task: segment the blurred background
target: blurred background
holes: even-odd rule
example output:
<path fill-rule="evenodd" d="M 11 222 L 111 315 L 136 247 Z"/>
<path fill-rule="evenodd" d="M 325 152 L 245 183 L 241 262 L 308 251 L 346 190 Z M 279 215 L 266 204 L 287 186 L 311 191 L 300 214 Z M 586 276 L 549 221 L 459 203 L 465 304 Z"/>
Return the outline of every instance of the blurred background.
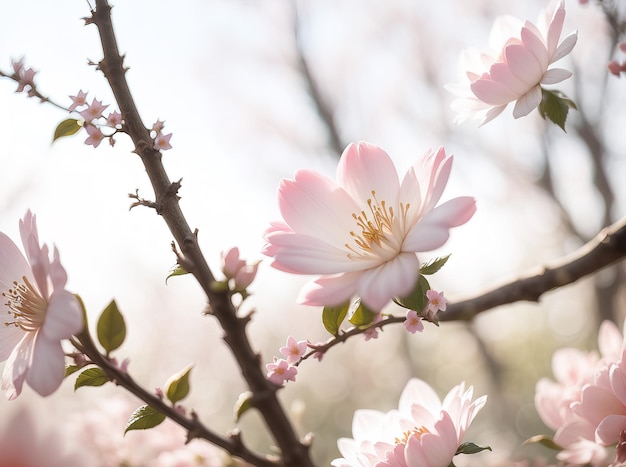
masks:
<path fill-rule="evenodd" d="M 481 129 L 473 123 L 455 126 L 444 85 L 458 81 L 457 58 L 464 47 L 485 47 L 494 17 L 506 13 L 534 22 L 547 1 L 508 2 L 495 0 L 299 0 L 185 0 L 177 2 L 139 0 L 113 3 L 113 19 L 121 52 L 126 53 L 127 77 L 146 127 L 165 119 L 164 133 L 173 133 L 172 148 L 163 155 L 171 180 L 182 178 L 181 205 L 212 266 L 218 271 L 220 252 L 236 245 L 249 260 L 261 259 L 262 234 L 270 221 L 280 219 L 275 193 L 279 182 L 304 166 L 334 176 L 339 155 L 348 142 L 366 140 L 385 148 L 402 173 L 428 149 L 444 145 L 456 160 L 444 199 L 472 194 L 479 208 L 471 222 L 453 231 L 450 242 L 422 260 L 451 252 L 451 260 L 430 282 L 451 301 L 466 298 L 574 250 L 626 213 L 624 79 L 606 75 L 606 62 L 619 56 L 614 47 L 619 39 L 606 16 L 624 22 L 624 3 L 566 1 L 567 15 L 563 35 L 578 29 L 579 39 L 573 53 L 557 65 L 574 71 L 574 77 L 557 86 L 580 106 L 568 118 L 566 133 L 533 113 L 515 121 L 510 109 Z M 163 385 L 168 376 L 193 362 L 192 393 L 185 402 L 219 433 L 240 426 L 246 442 L 267 453 L 271 442 L 256 414 L 248 413 L 235 425 L 231 407 L 245 387 L 213 319 L 202 314 L 206 301 L 191 277 L 165 278 L 176 261 L 170 249 L 171 236 L 161 218 L 148 208 L 130 209 L 129 192 L 151 199 L 152 192 L 139 160 L 122 134 L 112 149 L 105 140 L 97 150 L 83 144 L 85 132 L 51 143 L 54 130 L 66 113 L 15 92 L 16 83 L 4 78 L 0 82 L 0 165 L 0 230 L 18 240 L 18 220 L 29 207 L 37 215 L 41 240 L 57 246 L 69 275 L 69 288 L 83 297 L 93 322 L 113 297 L 128 320 L 128 338 L 116 357 L 130 359 L 129 372 L 149 388 Z M 458 459 L 457 465 L 488 465 L 550 453 L 521 443 L 532 435 L 551 432 L 539 419 L 532 403 L 537 379 L 551 375 L 550 359 L 554 349 L 570 346 L 594 351 L 599 322 L 612 318 L 621 329 L 624 312 L 623 264 L 544 296 L 539 304 L 518 303 L 483 313 L 470 324 L 446 323 L 412 336 L 402 326 L 388 327 L 373 341 L 357 337 L 331 350 L 321 363 L 311 359 L 300 366 L 297 383 L 290 383 L 280 394 L 300 433 L 314 432 L 313 454 L 319 466 L 337 458 L 336 439 L 351 436 L 352 415 L 357 407 L 387 411 L 397 406 L 399 393 L 411 377 L 423 378 L 442 396 L 462 380 L 490 398 L 465 439 L 494 448 L 479 459 Z M 11 72 L 11 59 L 20 59 L 38 71 L 35 80 L 41 93 L 67 107 L 80 89 L 117 109 L 103 76 L 87 63 L 102 59 L 96 26 L 83 26 L 90 7 L 85 1 L 27 0 L 0 4 L 0 70 Z M 290 334 L 316 343 L 329 337 L 321 323 L 321 308 L 297 306 L 294 300 L 307 277 L 293 277 L 270 268 L 264 261 L 244 308 L 257 310 L 248 332 L 254 345 L 269 363 Z M 111 385 L 74 392 L 72 376 L 57 393 L 43 401 L 26 388 L 17 402 L 0 401 L 0 424 L 17 410 L 34 410 L 41 430 L 81 426 L 81 414 L 124 391 Z M 120 426 L 107 422 L 109 430 L 123 431 L 123 416 Z M 68 450 L 81 449 L 67 436 Z"/>

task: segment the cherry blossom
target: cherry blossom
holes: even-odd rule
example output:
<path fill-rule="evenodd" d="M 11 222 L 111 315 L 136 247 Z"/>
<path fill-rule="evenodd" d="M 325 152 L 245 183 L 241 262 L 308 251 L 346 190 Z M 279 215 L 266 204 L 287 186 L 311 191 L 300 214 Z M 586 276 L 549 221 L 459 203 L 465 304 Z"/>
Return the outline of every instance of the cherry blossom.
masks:
<path fill-rule="evenodd" d="M 483 395 L 472 402 L 473 388 L 465 389 L 464 382 L 452 388 L 442 402 L 432 388 L 424 381 L 414 378 L 408 382 L 401 395 L 398 409 L 385 413 L 372 410 L 357 410 L 354 416 L 352 428 L 354 439 L 342 438 L 338 440 L 338 449 L 344 457 L 333 460 L 332 465 L 338 467 L 371 466 L 384 467 L 412 466 L 435 467 L 445 467 L 450 464 L 472 421 L 485 404 L 487 397 Z"/>
<path fill-rule="evenodd" d="M 407 315 L 406 313 L 406 318 L 403 324 L 407 331 L 413 334 L 416 332 L 421 332 L 425 329 L 421 318 L 416 311 L 412 310 L 408 310 Z"/>
<path fill-rule="evenodd" d="M 502 16 L 496 19 L 489 40 L 489 49 L 484 51 L 473 49 L 466 50 L 461 56 L 460 67 L 463 71 L 462 84 L 448 86 L 449 90 L 460 97 L 452 103 L 452 109 L 459 114 L 454 120 L 459 123 L 475 118 L 483 125 L 498 116 L 510 102 L 515 102 L 513 117 L 518 118 L 528 115 L 542 101 L 542 85 L 556 84 L 570 77 L 572 72 L 559 68 L 548 68 L 554 63 L 570 53 L 577 41 L 576 31 L 560 41 L 561 34 L 566 14 L 563 0 L 552 0 L 546 10 L 541 13 L 536 25 L 528 21 L 524 22 L 511 16 Z"/>
<path fill-rule="evenodd" d="M 161 150 L 159 151 L 167 150 L 172 148 L 171 144 L 169 142 L 171 138 L 172 134 L 170 134 L 164 135 L 160 133 L 155 137 L 154 142 L 154 149 Z"/>
<path fill-rule="evenodd" d="M 259 261 L 249 264 L 244 260 L 240 259 L 238 247 L 233 247 L 225 253 L 223 251 L 221 255 L 222 261 L 222 271 L 228 280 L 232 280 L 234 284 L 232 289 L 235 291 L 243 291 L 252 283 L 256 276 L 258 269 Z"/>
<path fill-rule="evenodd" d="M 298 341 L 292 336 L 288 336 L 286 343 L 287 344 L 278 351 L 286 357 L 287 363 L 292 364 L 300 360 L 300 359 L 305 353 L 307 349 L 307 340 Z"/>
<path fill-rule="evenodd" d="M 72 103 L 70 106 L 68 110 L 71 112 L 84 105 L 87 105 L 86 96 L 87 98 L 87 93 L 86 93 L 81 90 L 80 89 L 76 96 L 69 96 L 71 100 L 72 98 Z"/>
<path fill-rule="evenodd" d="M 6 361 L 0 387 L 9 399 L 15 399 L 22 391 L 24 381 L 41 395 L 46 397 L 58 388 L 64 378 L 64 354 L 61 341 L 79 332 L 83 325 L 83 317 L 77 298 L 65 289 L 67 274 L 60 261 L 58 250 L 54 248 L 51 262 L 47 245 L 40 246 L 35 216 L 28 210 L 19 226 L 26 257 L 9 237 L 0 232 L 0 287 L 4 301 L 0 306 L 3 310 L 0 319 L 0 361 Z"/>
<path fill-rule="evenodd" d="M 87 108 L 78 113 L 83 117 L 85 121 L 90 122 L 103 116 L 103 112 L 109 105 L 103 105 L 102 101 L 98 101 L 94 98 L 91 104 L 89 104 Z"/>
<path fill-rule="evenodd" d="M 266 364 L 267 374 L 267 378 L 276 385 L 281 385 L 288 381 L 295 381 L 297 373 L 297 369 L 295 366 L 291 365 L 284 359 L 279 359 L 274 357 L 273 363 Z"/>
<path fill-rule="evenodd" d="M 97 148 L 101 142 L 105 137 L 105 136 L 99 128 L 92 124 L 86 124 L 84 128 L 89 135 L 84 144 L 91 145 L 95 148 Z"/>
<path fill-rule="evenodd" d="M 263 253 L 273 258 L 272 267 L 291 273 L 321 275 L 304 286 L 298 301 L 310 305 L 334 306 L 345 303 L 356 293 L 370 310 L 378 312 L 394 297 L 409 294 L 418 279 L 420 263 L 416 253 L 430 251 L 440 247 L 448 240 L 450 228 L 465 224 L 475 212 L 475 200 L 470 197 L 458 197 L 437 206 L 449 177 L 453 159 L 442 149 L 427 152 L 420 162 L 411 167 L 400 183 L 394 163 L 385 151 L 369 143 L 349 144 L 342 155 L 337 171 L 337 182 L 313 170 L 298 170 L 293 180 L 282 180 L 279 189 L 279 207 L 285 222 L 274 222 L 265 233 L 266 244 Z"/>
<path fill-rule="evenodd" d="M 29 68 L 25 68 L 24 63 L 24 59 L 22 58 L 17 61 L 12 61 L 12 65 L 14 72 L 12 76 L 18 83 L 18 87 L 15 92 L 22 92 L 28 87 L 28 96 L 32 98 L 35 94 L 35 90 L 34 77 L 36 73 L 35 69 Z"/>
<path fill-rule="evenodd" d="M 438 292 L 431 289 L 426 292 L 426 296 L 428 300 L 427 310 L 432 313 L 436 313 L 439 311 L 445 311 L 447 307 L 447 301 L 444 296 L 444 292 Z"/>

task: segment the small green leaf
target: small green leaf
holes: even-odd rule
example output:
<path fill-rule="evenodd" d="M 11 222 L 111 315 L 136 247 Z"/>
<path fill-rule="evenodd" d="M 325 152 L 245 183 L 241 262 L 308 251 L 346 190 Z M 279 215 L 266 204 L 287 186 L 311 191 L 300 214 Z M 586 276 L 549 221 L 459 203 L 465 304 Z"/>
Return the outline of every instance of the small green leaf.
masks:
<path fill-rule="evenodd" d="M 492 451 L 491 447 L 487 446 L 486 447 L 482 447 L 470 442 L 466 442 L 461 444 L 458 448 L 455 455 L 462 454 L 475 454 L 480 452 L 486 450 Z"/>
<path fill-rule="evenodd" d="M 543 119 L 547 119 L 558 125 L 565 132 L 565 122 L 568 114 L 569 108 L 577 109 L 577 108 L 574 102 L 559 91 L 552 91 L 542 88 L 542 99 L 538 107 L 539 112 Z"/>
<path fill-rule="evenodd" d="M 373 322 L 375 317 L 376 317 L 377 313 L 369 309 L 363 304 L 359 300 L 356 304 L 356 309 L 352 315 L 349 319 L 350 323 L 358 327 L 365 327 L 369 325 Z"/>
<path fill-rule="evenodd" d="M 533 443 L 537 443 L 542 445 L 550 449 L 560 451 L 564 449 L 556 443 L 554 441 L 552 437 L 547 435 L 536 435 L 526 440 L 523 444 L 525 445 Z"/>
<path fill-rule="evenodd" d="M 239 421 L 240 417 L 248 410 L 252 407 L 252 403 L 253 393 L 250 391 L 246 391 L 241 393 L 238 398 L 234 406 L 234 411 L 235 421 Z"/>
<path fill-rule="evenodd" d="M 74 119 L 70 118 L 62 121 L 58 125 L 55 130 L 53 138 L 53 142 L 62 137 L 65 137 L 73 135 L 79 131 L 83 127 L 79 120 Z"/>
<path fill-rule="evenodd" d="M 171 269 L 170 273 L 166 278 L 165 280 L 166 284 L 170 277 L 184 275 L 189 274 L 189 272 L 187 271 L 179 265 L 177 264 Z"/>
<path fill-rule="evenodd" d="M 135 410 L 129 419 L 124 430 L 124 434 L 132 430 L 136 430 L 147 429 L 155 427 L 165 420 L 165 415 L 148 405 L 144 405 Z"/>
<path fill-rule="evenodd" d="M 341 324 L 344 320 L 349 310 L 350 306 L 350 302 L 349 301 L 344 304 L 334 307 L 324 307 L 322 314 L 322 318 L 323 324 L 326 330 L 333 335 L 336 336 L 338 335 Z"/>
<path fill-rule="evenodd" d="M 193 365 L 189 365 L 179 372 L 171 376 L 165 383 L 165 393 L 168 399 L 174 404 L 187 396 L 190 390 L 189 377 Z"/>
<path fill-rule="evenodd" d="M 431 275 L 439 271 L 446 263 L 450 257 L 450 254 L 443 257 L 436 258 L 425 264 L 420 267 L 420 274 L 425 275 Z"/>
<path fill-rule="evenodd" d="M 421 273 L 415 287 L 411 293 L 404 297 L 394 299 L 394 302 L 404 308 L 420 312 L 424 310 L 427 304 L 426 292 L 430 289 L 429 281 Z"/>
<path fill-rule="evenodd" d="M 75 365 L 68 365 L 67 367 L 66 365 L 64 377 L 67 377 L 72 374 L 78 371 L 83 368 L 83 366 Z"/>
<path fill-rule="evenodd" d="M 99 318 L 97 325 L 97 335 L 100 343 L 107 353 L 107 354 L 121 346 L 125 339 L 126 335 L 126 328 L 124 319 L 117 306 L 117 305 L 114 299 L 104 310 Z"/>
<path fill-rule="evenodd" d="M 74 389 L 76 390 L 80 387 L 87 386 L 101 386 L 110 380 L 109 379 L 101 368 L 97 367 L 87 369 L 80 373 L 76 380 Z"/>

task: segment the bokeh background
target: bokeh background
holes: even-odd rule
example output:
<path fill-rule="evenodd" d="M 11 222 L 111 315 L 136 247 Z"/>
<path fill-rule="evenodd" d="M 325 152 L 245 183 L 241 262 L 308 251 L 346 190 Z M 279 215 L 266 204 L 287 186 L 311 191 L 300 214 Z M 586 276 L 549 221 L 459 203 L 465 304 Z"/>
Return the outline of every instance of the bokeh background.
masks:
<path fill-rule="evenodd" d="M 340 153 L 348 142 L 366 140 L 385 148 L 403 172 L 428 149 L 444 145 L 456 160 L 445 196 L 474 195 L 479 209 L 470 223 L 453 231 L 450 242 L 424 259 L 452 252 L 448 265 L 430 281 L 452 301 L 470 296 L 578 248 L 602 228 L 626 213 L 624 118 L 625 79 L 607 76 L 606 63 L 615 56 L 616 36 L 600 3 L 566 0 L 567 16 L 563 34 L 578 30 L 578 46 L 560 65 L 576 74 L 558 87 L 580 105 L 567 122 L 567 133 L 540 119 L 537 112 L 515 121 L 509 110 L 481 129 L 474 124 L 454 125 L 449 105 L 453 98 L 443 86 L 458 80 L 457 59 L 462 48 L 485 46 L 495 16 L 509 14 L 534 21 L 548 2 L 481 0 L 299 0 L 185 0 L 176 2 L 138 0 L 114 3 L 113 19 L 121 51 L 126 53 L 127 76 L 146 127 L 161 118 L 174 146 L 163 157 L 172 180 L 182 178 L 181 205 L 211 264 L 218 271 L 220 252 L 236 244 L 249 260 L 261 259 L 262 231 L 279 216 L 275 194 L 279 181 L 305 166 L 333 176 Z M 193 362 L 192 393 L 186 401 L 213 428 L 223 433 L 239 425 L 246 441 L 267 453 L 271 443 L 256 415 L 249 413 L 236 425 L 232 415 L 233 403 L 245 388 L 213 318 L 202 315 L 205 300 L 191 277 L 165 278 L 175 262 L 166 225 L 150 208 L 130 209 L 129 192 L 151 198 L 149 182 L 128 140 L 120 135 L 114 148 L 104 142 L 97 150 L 83 144 L 85 133 L 51 143 L 54 128 L 67 114 L 14 91 L 17 84 L 4 78 L 0 83 L 0 230 L 18 240 L 17 221 L 29 207 L 37 214 L 41 240 L 57 245 L 69 276 L 69 288 L 84 297 L 92 322 L 113 297 L 128 320 L 128 339 L 116 356 L 130 359 L 129 371 L 149 388 L 162 385 L 170 374 Z M 313 457 L 322 466 L 337 456 L 336 438 L 350 435 L 355 408 L 392 409 L 409 377 L 421 377 L 443 395 L 462 380 L 475 387 L 475 395 L 490 395 L 466 440 L 491 445 L 495 451 L 474 459 L 458 459 L 458 465 L 485 465 L 551 453 L 520 444 L 535 433 L 550 433 L 533 410 L 534 385 L 540 377 L 551 376 L 550 359 L 554 350 L 565 345 L 594 350 L 598 324 L 604 319 L 624 320 L 623 267 L 618 266 L 543 297 L 539 304 L 514 304 L 484 313 L 470 324 L 446 323 L 412 336 L 400 326 L 386 328 L 376 340 L 353 339 L 331 350 L 321 363 L 309 360 L 300 367 L 297 384 L 290 383 L 280 394 L 301 433 L 314 432 Z M 84 0 L 0 2 L 0 69 L 8 73 L 13 57 L 36 69 L 39 91 L 65 106 L 80 89 L 116 108 L 103 76 L 87 63 L 102 58 L 96 27 L 83 25 L 90 8 Z M 268 363 L 290 335 L 315 342 L 326 339 L 319 308 L 295 305 L 298 289 L 308 279 L 274 271 L 264 261 L 245 308 L 257 310 L 248 330 L 254 346 Z M 35 413 L 39 427 L 63 433 L 66 425 L 80 426 L 81 413 L 123 392 L 112 385 L 73 392 L 71 376 L 57 393 L 43 401 L 27 388 L 17 402 L 0 401 L 0 424 L 23 407 Z M 616 1 L 615 18 L 624 21 L 624 1 Z M 82 449 L 67 436 L 68 450 Z"/>

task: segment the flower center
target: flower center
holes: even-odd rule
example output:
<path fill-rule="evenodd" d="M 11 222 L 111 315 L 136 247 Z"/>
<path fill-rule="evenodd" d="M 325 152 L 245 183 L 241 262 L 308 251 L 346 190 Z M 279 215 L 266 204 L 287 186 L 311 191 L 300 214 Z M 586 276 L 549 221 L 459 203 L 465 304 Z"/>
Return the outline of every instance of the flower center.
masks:
<path fill-rule="evenodd" d="M 40 328 L 44 321 L 48 303 L 40 294 L 36 288 L 30 283 L 28 279 L 24 276 L 21 284 L 16 281 L 13 282 L 13 287 L 1 295 L 8 300 L 5 304 L 8 308 L 8 313 L 13 316 L 13 321 L 5 321 L 5 326 L 12 325 L 18 327 L 27 332 L 33 332 Z"/>
<path fill-rule="evenodd" d="M 346 244 L 345 245 L 352 253 L 347 254 L 351 259 L 366 254 L 374 254 L 379 257 L 379 248 L 386 246 L 397 252 L 402 240 L 393 242 L 398 233 L 402 234 L 399 220 L 405 218 L 410 207 L 410 204 L 399 203 L 399 213 L 394 212 L 393 207 L 388 206 L 384 200 L 379 201 L 376 197 L 376 192 L 371 190 L 372 198 L 367 199 L 367 203 L 369 212 L 363 210 L 359 213 L 353 213 L 352 216 L 361 232 L 351 230 L 350 235 L 353 237 L 356 247 Z"/>
<path fill-rule="evenodd" d="M 404 432 L 401 438 L 397 437 L 393 441 L 398 445 L 406 445 L 409 439 L 415 435 L 418 439 L 422 435 L 426 433 L 430 433 L 428 429 L 422 426 L 420 426 Z"/>

